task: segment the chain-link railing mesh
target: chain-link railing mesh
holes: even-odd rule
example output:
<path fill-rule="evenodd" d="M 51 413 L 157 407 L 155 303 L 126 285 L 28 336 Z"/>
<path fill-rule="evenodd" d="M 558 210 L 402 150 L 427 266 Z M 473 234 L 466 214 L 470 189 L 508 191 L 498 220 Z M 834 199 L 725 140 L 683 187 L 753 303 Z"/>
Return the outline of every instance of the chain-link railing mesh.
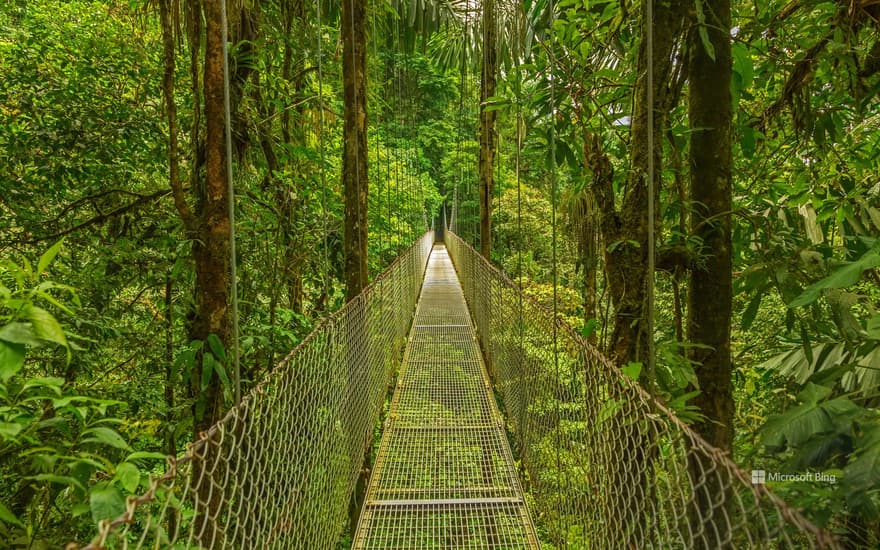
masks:
<path fill-rule="evenodd" d="M 127 500 L 126 513 L 115 520 L 101 522 L 98 535 L 87 548 L 261 548 L 334 548 L 348 526 L 348 507 L 391 380 L 399 363 L 433 241 L 433 232 L 428 232 L 400 257 L 360 295 L 324 321 L 227 415 L 207 432 L 180 458 L 172 460 L 167 474 L 153 481 L 147 493 Z"/>
<path fill-rule="evenodd" d="M 546 542 L 560 548 L 837 548 L 836 542 L 762 485 L 755 485 L 726 454 L 709 445 L 662 404 L 656 401 L 567 325 L 520 292 L 517 286 L 453 233 L 446 232 L 446 242 L 463 287 L 497 391 L 504 406 L 514 452 L 521 461 L 524 486 L 534 499 L 533 509 Z"/>

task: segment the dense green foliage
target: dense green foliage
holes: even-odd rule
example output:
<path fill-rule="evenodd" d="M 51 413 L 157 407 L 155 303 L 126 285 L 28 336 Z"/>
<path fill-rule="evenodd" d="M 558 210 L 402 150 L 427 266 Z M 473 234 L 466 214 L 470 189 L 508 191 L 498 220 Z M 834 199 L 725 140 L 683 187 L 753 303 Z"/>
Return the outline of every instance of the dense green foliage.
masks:
<path fill-rule="evenodd" d="M 94 521 L 120 513 L 124 499 L 164 466 L 159 457 L 179 452 L 192 437 L 194 396 L 190 374 L 205 345 L 187 337 L 194 308 L 194 268 L 186 233 L 173 203 L 168 174 L 169 129 L 162 97 L 162 31 L 155 3 L 120 0 L 20 0 L 0 6 L 0 540 L 35 549 L 87 537 Z M 866 546 L 880 538 L 880 186 L 880 56 L 877 3 L 865 1 L 761 0 L 733 2 L 733 278 L 735 291 L 732 342 L 736 412 L 734 457 L 747 467 L 791 473 L 813 471 L 836 475 L 837 484 L 779 482 L 772 487 L 816 522 Z M 632 135 L 642 3 L 629 0 L 499 1 L 499 81 L 491 106 L 498 114 L 492 260 L 548 308 L 554 307 L 601 349 L 609 346 L 615 317 L 602 252 L 636 248 L 636 240 L 604 241 L 595 225 L 600 156 L 608 159 L 614 199 L 620 206 L 630 183 Z M 339 13 L 324 8 L 319 28 L 315 6 L 289 0 L 232 2 L 233 118 L 243 378 L 245 390 L 343 300 L 341 168 L 343 94 L 337 45 Z M 474 17 L 418 1 L 412 5 L 371 3 L 369 23 L 369 262 L 375 275 L 428 226 L 454 220 L 458 234 L 476 245 L 479 233 L 477 105 L 481 48 Z M 659 193 L 656 289 L 657 393 L 691 421 L 702 416 L 687 403 L 700 390 L 684 332 L 688 270 L 698 268 L 709 252 L 688 228 L 695 206 L 689 198 L 687 32 L 703 32 L 711 2 L 689 3 L 686 30 L 675 38 Z M 193 82 L 186 15 L 174 18 L 177 120 L 183 185 L 195 193 L 204 146 L 198 78 Z M 227 391 L 230 365 L 221 343 L 209 344 Z"/>

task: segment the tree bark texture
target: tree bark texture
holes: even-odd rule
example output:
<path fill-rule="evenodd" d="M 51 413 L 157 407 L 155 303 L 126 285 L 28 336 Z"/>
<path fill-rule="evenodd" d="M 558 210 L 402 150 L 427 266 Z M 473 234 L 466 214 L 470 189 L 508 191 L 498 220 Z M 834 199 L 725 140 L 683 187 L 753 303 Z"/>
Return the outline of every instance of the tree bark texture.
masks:
<path fill-rule="evenodd" d="M 646 361 L 647 337 L 645 303 L 647 276 L 647 169 L 648 159 L 647 140 L 648 134 L 647 77 L 647 43 L 643 39 L 639 49 L 634 107 L 631 130 L 631 144 L 630 167 L 620 208 L 616 206 L 612 178 L 598 177 L 593 185 L 598 207 L 605 251 L 605 266 L 611 301 L 615 312 L 614 324 L 607 351 L 611 359 L 620 365 L 632 361 Z M 690 3 L 683 0 L 671 0 L 669 4 L 655 10 L 653 55 L 654 73 L 653 83 L 654 105 L 654 174 L 662 174 L 662 145 L 667 116 L 673 106 L 670 82 L 674 71 L 673 54 Z M 596 145 L 592 159 L 587 159 L 587 165 L 609 162 Z M 655 178 L 655 204 L 659 204 L 660 178 Z M 600 166 L 600 173 L 605 174 L 611 170 Z M 646 36 L 644 22 L 641 36 Z"/>
<path fill-rule="evenodd" d="M 203 3 L 205 27 L 205 50 L 203 79 L 205 128 L 205 175 L 203 191 L 198 198 L 196 213 L 196 235 L 192 250 L 195 263 L 195 290 L 196 314 L 190 328 L 190 339 L 206 341 L 209 335 L 216 335 L 225 346 L 229 345 L 231 332 L 229 317 L 230 279 L 230 218 L 226 160 L 223 62 L 224 50 L 222 35 L 221 0 L 209 0 Z M 218 544 L 219 533 L 212 517 L 224 495 L 206 477 L 213 476 L 214 443 L 208 442 L 205 450 L 206 460 L 194 462 L 193 479 L 198 484 L 199 502 L 196 519 L 197 530 L 201 532 L 200 544 L 208 549 Z M 194 430 L 196 437 L 217 421 L 222 413 L 222 394 L 219 376 L 214 372 L 204 388 L 201 383 L 204 365 L 201 353 L 191 373 L 191 393 L 196 399 L 194 415 Z"/>
<path fill-rule="evenodd" d="M 343 174 L 345 215 L 344 234 L 346 300 L 354 300 L 368 284 L 367 239 L 368 173 L 366 68 L 366 0 L 342 0 L 341 32 L 343 39 L 344 128 Z M 367 316 L 363 308 L 356 306 L 347 317 L 346 359 L 347 371 L 346 402 L 359 409 L 366 406 L 363 379 L 369 355 Z M 350 456 L 363 458 L 359 462 L 349 509 L 350 526 L 355 527 L 369 476 L 369 449 L 372 435 L 361 433 L 355 425 L 347 426 Z"/>
<path fill-rule="evenodd" d="M 366 5 L 364 0 L 343 0 L 342 7 L 343 66 L 344 102 L 344 133 L 343 172 L 345 217 L 344 234 L 346 298 L 350 300 L 357 296 L 368 283 L 367 245 L 367 221 L 368 177 L 366 69 L 366 35 L 365 31 Z"/>
<path fill-rule="evenodd" d="M 494 161 L 496 149 L 495 127 L 496 111 L 487 109 L 487 100 L 495 94 L 497 73 L 496 29 L 495 0 L 484 0 L 482 17 L 483 33 L 483 63 L 481 77 L 480 110 L 479 194 L 480 208 L 480 249 L 483 256 L 490 261 L 492 235 L 491 234 L 492 199 L 494 191 Z"/>
<path fill-rule="evenodd" d="M 690 33 L 690 80 L 689 113 L 691 131 L 690 144 L 690 198 L 694 207 L 691 217 L 691 234 L 700 238 L 704 250 L 703 260 L 691 269 L 687 331 L 688 341 L 702 346 L 691 350 L 691 359 L 699 364 L 697 372 L 701 393 L 695 401 L 710 420 L 697 425 L 699 431 L 708 442 L 722 449 L 730 449 L 732 444 L 733 401 L 731 392 L 730 323 L 732 307 L 732 252 L 731 229 L 732 190 L 731 173 L 731 138 L 732 102 L 730 87 L 732 66 L 729 30 L 731 17 L 729 0 L 716 0 L 707 14 L 707 31 L 714 50 L 714 61 L 702 43 L 696 29 Z"/>
<path fill-rule="evenodd" d="M 732 306 L 732 253 L 731 230 L 732 187 L 731 176 L 731 139 L 732 99 L 730 89 L 732 69 L 730 36 L 731 12 L 730 0 L 717 0 L 704 5 L 706 28 L 715 58 L 702 42 L 696 24 L 689 34 L 690 68 L 689 106 L 690 140 L 690 201 L 694 205 L 691 217 L 691 234 L 701 240 L 704 252 L 702 261 L 691 269 L 688 303 L 687 341 L 700 346 L 690 348 L 690 359 L 696 363 L 700 392 L 693 402 L 707 418 L 694 427 L 706 441 L 723 450 L 732 449 L 734 406 L 731 377 L 730 330 Z M 703 511 L 712 509 L 711 503 L 717 503 L 724 491 L 727 480 L 710 475 L 696 495 L 696 508 Z M 693 455 L 689 463 L 692 479 L 699 479 L 711 467 L 709 458 Z"/>

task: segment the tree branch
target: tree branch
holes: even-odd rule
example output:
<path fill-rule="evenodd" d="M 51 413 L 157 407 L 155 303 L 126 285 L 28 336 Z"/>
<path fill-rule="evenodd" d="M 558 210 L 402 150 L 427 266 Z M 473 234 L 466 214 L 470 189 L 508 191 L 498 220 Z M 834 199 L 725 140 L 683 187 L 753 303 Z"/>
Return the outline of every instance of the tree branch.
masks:
<path fill-rule="evenodd" d="M 106 213 L 103 213 L 90 219 L 63 230 L 54 233 L 33 238 L 22 242 L 24 244 L 34 244 L 48 240 L 55 240 L 90 226 L 102 223 L 108 220 L 145 205 L 165 196 L 171 193 L 171 190 L 163 189 L 148 195 L 144 195 L 132 202 L 126 205 Z"/>
<path fill-rule="evenodd" d="M 804 58 L 797 62 L 791 72 L 783 88 L 782 94 L 774 103 L 769 106 L 752 126 L 763 131 L 767 127 L 769 120 L 778 115 L 786 105 L 791 103 L 795 96 L 809 81 L 809 76 L 818 55 L 822 52 L 833 36 L 833 31 L 831 31 L 805 53 Z"/>

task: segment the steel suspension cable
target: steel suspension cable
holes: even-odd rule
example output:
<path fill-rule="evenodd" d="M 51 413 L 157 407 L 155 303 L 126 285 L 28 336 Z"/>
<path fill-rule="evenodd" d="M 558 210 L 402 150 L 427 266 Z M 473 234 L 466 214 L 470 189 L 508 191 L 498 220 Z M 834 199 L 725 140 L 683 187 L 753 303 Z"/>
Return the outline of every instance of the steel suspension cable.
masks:
<path fill-rule="evenodd" d="M 516 175 L 516 212 L 517 234 L 519 245 L 517 251 L 517 281 L 519 289 L 517 293 L 518 341 L 519 348 L 517 356 L 519 363 L 520 374 L 522 377 L 522 365 L 524 361 L 524 330 L 523 307 L 523 270 L 522 219 L 522 192 L 521 169 L 521 153 L 523 137 L 522 118 L 522 100 L 521 73 L 519 73 L 515 81 L 517 86 L 516 133 L 515 169 Z M 518 426 L 522 426 L 525 408 L 520 402 Z M 522 440 L 524 435 L 520 433 L 518 437 Z"/>
<path fill-rule="evenodd" d="M 400 81 L 401 77 L 399 63 L 400 35 L 400 15 L 398 12 L 394 22 L 394 37 L 393 44 L 394 48 L 393 63 L 393 69 L 394 81 L 392 86 L 396 94 L 392 94 L 395 105 L 393 110 L 395 114 L 395 124 L 400 120 L 397 115 L 400 113 L 401 105 L 401 90 Z M 400 177 L 400 162 L 399 153 L 402 122 L 400 122 L 397 130 L 398 144 L 396 142 L 394 163 L 395 165 L 395 192 L 398 200 L 399 210 L 397 213 L 397 225 L 398 243 L 403 242 L 402 214 L 403 203 L 402 198 Z"/>
<path fill-rule="evenodd" d="M 557 225 L 558 187 L 556 147 L 556 127 L 555 66 L 555 55 L 553 49 L 555 41 L 555 35 L 553 26 L 555 21 L 555 0 L 550 0 L 548 6 L 550 13 L 548 36 L 548 72 L 550 88 L 550 124 L 549 131 L 551 194 L 552 271 L 552 308 L 553 318 L 552 329 L 554 372 L 556 384 L 561 386 L 558 337 L 559 328 L 558 283 L 558 230 Z M 561 457 L 561 405 L 560 400 L 556 398 L 555 403 L 557 422 L 555 432 L 555 452 L 557 480 L 557 492 L 561 487 L 560 479 L 562 470 Z M 559 498 L 559 514 L 562 515 L 562 502 Z"/>
<path fill-rule="evenodd" d="M 466 214 L 467 187 L 465 177 L 464 149 L 462 145 L 463 138 L 466 126 L 465 99 L 467 91 L 467 66 L 466 51 L 463 50 L 460 67 L 459 106 L 459 128 L 458 143 L 459 147 L 458 166 L 458 174 L 459 176 L 456 188 L 457 201 L 454 214 L 455 230 L 458 231 L 458 217 L 463 212 Z M 466 49 L 468 41 L 469 35 L 470 16 L 468 15 L 462 31 L 462 47 Z"/>
<path fill-rule="evenodd" d="M 380 158 L 381 148 L 381 143 L 377 124 L 375 133 L 376 151 L 376 160 L 374 168 L 375 180 L 376 186 L 380 180 L 381 170 L 381 162 Z M 378 59 L 378 53 L 376 25 L 376 19 L 374 15 L 371 19 L 373 52 L 374 58 Z M 384 254 L 385 250 L 385 236 L 384 223 L 380 223 L 379 234 L 379 245 L 380 254 Z M 377 200 L 379 212 L 379 218 L 380 222 L 384 222 L 382 215 L 382 204 L 381 188 L 377 188 Z M 390 219 L 390 211 L 387 213 Z M 377 71 L 381 71 L 381 66 Z M 376 80 L 379 81 L 378 74 Z"/>

